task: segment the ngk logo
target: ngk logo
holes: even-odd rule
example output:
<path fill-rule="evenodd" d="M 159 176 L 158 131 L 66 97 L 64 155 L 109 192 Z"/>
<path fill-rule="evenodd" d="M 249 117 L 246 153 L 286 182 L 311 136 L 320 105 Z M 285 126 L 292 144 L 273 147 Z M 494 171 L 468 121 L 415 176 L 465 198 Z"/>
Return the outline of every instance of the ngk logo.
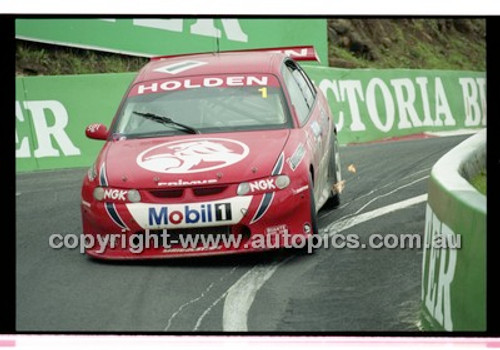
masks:
<path fill-rule="evenodd" d="M 251 192 L 261 191 L 272 190 L 276 189 L 276 185 L 274 183 L 274 179 L 262 179 L 264 180 L 259 180 L 249 183 Z"/>
<path fill-rule="evenodd" d="M 104 192 L 104 199 L 120 200 L 125 201 L 126 199 L 125 195 L 126 195 L 128 191 L 126 190 L 110 189 L 106 189 Z"/>

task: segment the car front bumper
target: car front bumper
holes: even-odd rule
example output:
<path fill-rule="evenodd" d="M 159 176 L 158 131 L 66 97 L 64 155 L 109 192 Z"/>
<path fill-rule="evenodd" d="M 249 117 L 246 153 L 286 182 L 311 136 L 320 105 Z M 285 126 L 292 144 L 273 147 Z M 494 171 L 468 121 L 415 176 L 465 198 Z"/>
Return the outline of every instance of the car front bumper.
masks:
<path fill-rule="evenodd" d="M 92 186 L 83 184 L 81 210 L 84 234 L 93 236 L 95 244 L 84 251 L 92 257 L 106 259 L 152 259 L 256 252 L 295 246 L 299 246 L 311 233 L 310 192 L 307 184 L 293 184 L 283 190 L 248 196 L 228 196 L 221 198 L 185 203 L 181 200 L 166 200 L 162 203 L 156 202 L 125 203 L 96 201 L 91 194 Z M 213 233 L 208 245 L 202 238 L 181 241 L 177 235 L 203 236 L 206 231 Z M 217 228 L 226 233 L 217 235 Z M 152 238 L 155 234 L 157 239 Z"/>

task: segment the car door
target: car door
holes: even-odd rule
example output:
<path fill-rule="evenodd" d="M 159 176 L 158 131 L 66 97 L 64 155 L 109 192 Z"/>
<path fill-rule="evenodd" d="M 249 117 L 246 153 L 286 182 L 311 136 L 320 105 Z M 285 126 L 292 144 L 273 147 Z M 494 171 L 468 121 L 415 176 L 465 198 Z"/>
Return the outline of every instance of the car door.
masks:
<path fill-rule="evenodd" d="M 299 126 L 304 132 L 306 140 L 306 146 L 309 152 L 314 170 L 313 179 L 315 185 L 314 192 L 317 203 L 326 200 L 322 197 L 329 195 L 324 190 L 327 186 L 328 176 L 327 171 L 328 167 L 329 147 L 331 134 L 329 117 L 327 112 L 322 109 L 318 102 L 317 91 L 308 77 L 298 64 L 291 60 L 286 60 L 282 71 L 283 77 L 297 118 L 297 122 Z"/>

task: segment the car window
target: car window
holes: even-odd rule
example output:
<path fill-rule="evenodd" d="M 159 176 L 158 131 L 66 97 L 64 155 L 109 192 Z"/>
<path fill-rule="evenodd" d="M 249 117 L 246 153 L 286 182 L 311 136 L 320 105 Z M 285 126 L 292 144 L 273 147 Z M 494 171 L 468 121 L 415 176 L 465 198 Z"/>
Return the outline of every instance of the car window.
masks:
<path fill-rule="evenodd" d="M 268 76 L 265 80 L 261 77 L 265 84 L 244 84 L 249 81 L 243 75 L 234 77 L 213 77 L 194 79 L 180 79 L 154 83 L 133 88 L 119 114 L 116 126 L 112 132 L 133 137 L 141 137 L 154 136 L 159 133 L 163 135 L 174 134 L 180 134 L 178 128 L 162 124 L 148 118 L 140 118 L 135 112 L 166 117 L 194 128 L 203 133 L 216 132 L 227 132 L 241 130 L 259 130 L 285 128 L 291 126 L 291 122 L 280 85 L 276 77 Z"/>
<path fill-rule="evenodd" d="M 286 64 L 288 68 L 292 73 L 298 84 L 305 98 L 310 109 L 314 103 L 316 92 L 311 82 L 304 72 L 295 62 L 291 61 L 287 61 Z"/>
<path fill-rule="evenodd" d="M 301 126 L 307 120 L 310 110 L 314 102 L 314 96 L 308 86 L 307 83 L 296 66 L 287 62 L 284 67 L 283 71 L 282 71 L 285 84 L 289 93 L 293 105 L 294 105 Z"/>
<path fill-rule="evenodd" d="M 298 66 L 300 72 L 307 83 L 311 92 L 312 92 L 313 97 L 315 98 L 317 93 L 316 89 L 312 81 L 302 68 L 303 67 Z"/>

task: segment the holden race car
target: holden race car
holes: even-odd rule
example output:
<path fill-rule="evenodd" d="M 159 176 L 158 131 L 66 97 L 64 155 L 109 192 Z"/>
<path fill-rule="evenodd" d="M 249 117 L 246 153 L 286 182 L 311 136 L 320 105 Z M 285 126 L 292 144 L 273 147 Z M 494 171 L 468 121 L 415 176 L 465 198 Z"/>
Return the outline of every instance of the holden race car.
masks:
<path fill-rule="evenodd" d="M 155 57 L 143 67 L 129 87 L 108 130 L 104 124 L 92 124 L 86 128 L 86 137 L 106 141 L 83 181 L 81 196 L 81 210 L 84 235 L 117 238 L 111 244 L 86 247 L 86 253 L 93 257 L 109 259 L 158 258 L 252 252 L 285 247 L 289 239 L 300 242 L 317 233 L 317 210 L 327 203 L 333 207 L 338 205 L 341 178 L 336 126 L 326 99 L 297 62 L 319 60 L 313 46 L 292 47 Z M 142 242 L 143 249 L 130 249 Z"/>

